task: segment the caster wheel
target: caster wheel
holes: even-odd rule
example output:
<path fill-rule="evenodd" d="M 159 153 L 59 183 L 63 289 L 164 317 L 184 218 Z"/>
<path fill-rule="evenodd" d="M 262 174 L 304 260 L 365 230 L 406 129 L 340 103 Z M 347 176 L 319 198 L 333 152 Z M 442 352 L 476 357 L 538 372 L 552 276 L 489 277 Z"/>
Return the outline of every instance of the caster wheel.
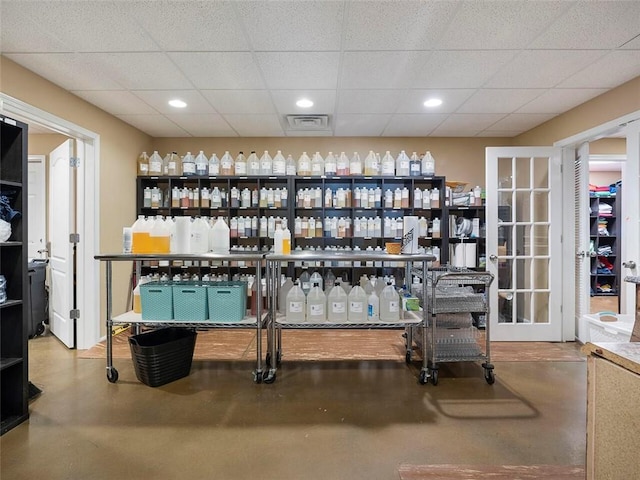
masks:
<path fill-rule="evenodd" d="M 258 384 L 262 383 L 263 377 L 263 372 L 254 372 L 254 383 Z"/>
<path fill-rule="evenodd" d="M 264 372 L 263 378 L 263 382 L 266 384 L 271 384 L 275 382 L 276 378 L 276 373 Z"/>
<path fill-rule="evenodd" d="M 107 369 L 107 378 L 110 383 L 115 383 L 118 381 L 119 375 L 117 370 L 113 367 Z"/>
<path fill-rule="evenodd" d="M 495 382 L 495 376 L 492 369 L 487 369 L 489 368 L 485 369 L 484 375 L 486 382 L 490 385 L 494 384 Z"/>
<path fill-rule="evenodd" d="M 434 386 L 438 384 L 438 370 L 436 369 L 432 369 L 431 372 L 431 377 L 430 375 L 431 382 Z"/>
<path fill-rule="evenodd" d="M 408 364 L 410 364 L 412 360 L 412 354 L 411 350 L 408 350 L 406 353 L 405 358 L 405 362 Z"/>
<path fill-rule="evenodd" d="M 36 327 L 35 335 L 36 337 L 42 335 L 45 331 L 45 327 L 44 323 L 39 323 Z"/>
<path fill-rule="evenodd" d="M 420 373 L 419 380 L 420 384 L 424 385 L 427 384 L 428 384 L 429 378 L 429 376 L 428 371 L 422 370 Z"/>

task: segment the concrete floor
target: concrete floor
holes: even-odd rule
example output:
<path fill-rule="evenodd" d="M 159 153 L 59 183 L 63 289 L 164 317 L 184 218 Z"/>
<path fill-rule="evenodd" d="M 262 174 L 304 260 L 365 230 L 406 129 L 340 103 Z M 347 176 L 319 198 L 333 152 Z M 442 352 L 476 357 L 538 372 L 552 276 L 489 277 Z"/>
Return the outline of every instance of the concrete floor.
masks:
<path fill-rule="evenodd" d="M 79 359 L 50 335 L 30 341 L 30 380 L 45 392 L 31 403 L 31 419 L 0 438 L 1 464 L 0 476 L 3 480 L 40 479 L 290 479 L 397 479 L 400 464 L 585 465 L 586 432 L 586 362 L 496 362 L 496 383 L 490 387 L 484 380 L 481 367 L 471 363 L 443 365 L 438 386 L 417 384 L 418 365 L 407 367 L 403 361 L 284 362 L 273 385 L 252 383 L 252 364 L 241 362 L 194 362 L 190 376 L 156 389 L 137 382 L 130 360 L 115 360 L 121 378 L 116 385 L 106 381 L 104 360 Z"/>

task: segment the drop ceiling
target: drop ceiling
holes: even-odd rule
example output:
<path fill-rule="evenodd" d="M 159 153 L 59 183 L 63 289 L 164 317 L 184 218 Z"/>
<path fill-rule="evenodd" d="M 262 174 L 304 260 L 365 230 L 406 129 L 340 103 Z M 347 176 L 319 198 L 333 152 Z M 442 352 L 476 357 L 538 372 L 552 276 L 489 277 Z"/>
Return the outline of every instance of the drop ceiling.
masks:
<path fill-rule="evenodd" d="M 0 0 L 0 50 L 6 57 L 154 137 L 251 136 L 515 136 L 640 75 L 640 1 L 99 1 L 54 1 Z M 328 125 L 305 130 L 291 128 L 287 115 L 328 115 Z M 443 99 L 442 106 L 428 110 L 422 103 L 431 96 Z M 181 98 L 189 105 L 180 111 L 167 105 L 171 98 Z M 303 96 L 315 102 L 308 110 L 296 106 L 295 102 Z"/>

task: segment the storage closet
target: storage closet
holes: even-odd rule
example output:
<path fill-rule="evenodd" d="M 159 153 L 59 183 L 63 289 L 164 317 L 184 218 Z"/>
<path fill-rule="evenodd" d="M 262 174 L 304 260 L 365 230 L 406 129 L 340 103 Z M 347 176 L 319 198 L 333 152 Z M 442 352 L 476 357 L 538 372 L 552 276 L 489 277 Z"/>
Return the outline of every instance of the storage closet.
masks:
<path fill-rule="evenodd" d="M 619 295 L 620 277 L 620 219 L 620 201 L 618 187 L 607 188 L 599 191 L 594 190 L 590 191 L 590 245 L 589 252 L 591 257 L 590 268 L 590 295 L 595 296 L 615 296 Z"/>
<path fill-rule="evenodd" d="M 28 326 L 29 286 L 27 264 L 27 138 L 28 125 L 0 115 L 0 194 L 2 202 L 3 230 L 6 236 L 8 225 L 12 226 L 10 236 L 0 242 L 0 373 L 1 421 L 0 434 L 4 434 L 28 418 L 28 350 L 27 346 Z"/>

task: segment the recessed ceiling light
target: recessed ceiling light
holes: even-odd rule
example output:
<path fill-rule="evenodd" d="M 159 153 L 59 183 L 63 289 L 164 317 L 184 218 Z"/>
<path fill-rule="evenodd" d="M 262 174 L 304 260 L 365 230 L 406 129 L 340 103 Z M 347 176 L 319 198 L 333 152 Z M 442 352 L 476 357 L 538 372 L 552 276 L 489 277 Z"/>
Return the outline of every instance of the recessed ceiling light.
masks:
<path fill-rule="evenodd" d="M 427 107 L 436 107 L 442 105 L 443 101 L 441 99 L 435 98 L 430 98 L 424 102 L 424 106 Z"/>
<path fill-rule="evenodd" d="M 313 106 L 314 105 L 313 101 L 312 101 L 308 99 L 301 99 L 296 102 L 296 104 L 297 106 L 303 108 L 308 108 Z"/>
<path fill-rule="evenodd" d="M 173 99 L 168 102 L 170 106 L 177 108 L 184 108 L 188 105 L 183 101 L 178 99 Z"/>

